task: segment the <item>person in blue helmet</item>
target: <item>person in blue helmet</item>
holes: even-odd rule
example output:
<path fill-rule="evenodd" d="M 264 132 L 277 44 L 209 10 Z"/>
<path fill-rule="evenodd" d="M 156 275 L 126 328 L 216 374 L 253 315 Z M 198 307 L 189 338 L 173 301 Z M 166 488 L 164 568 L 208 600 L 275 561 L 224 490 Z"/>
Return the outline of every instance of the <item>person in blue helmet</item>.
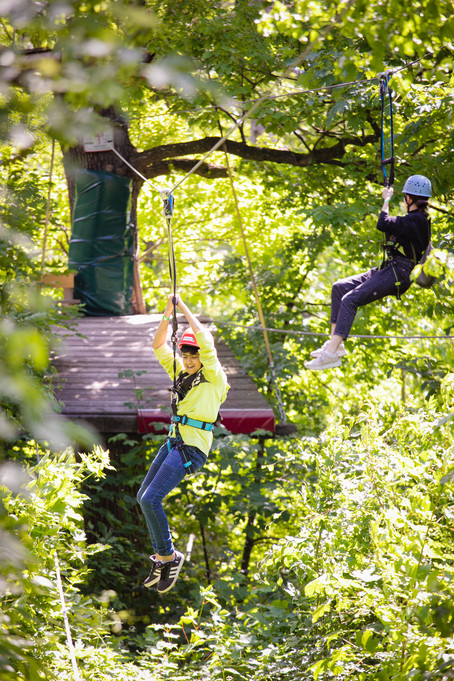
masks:
<path fill-rule="evenodd" d="M 341 366 L 341 358 L 347 354 L 344 343 L 350 332 L 358 308 L 388 296 L 393 295 L 399 298 L 411 285 L 410 275 L 413 268 L 420 260 L 430 240 L 430 219 L 428 215 L 428 201 L 432 194 L 431 181 L 423 175 L 413 175 L 406 180 L 403 191 L 407 212 L 404 216 L 389 216 L 389 204 L 394 191 L 391 187 L 383 189 L 382 194 L 384 201 L 376 227 L 386 235 L 384 260 L 381 267 L 375 267 L 367 272 L 337 281 L 332 287 L 331 304 L 331 337 L 319 348 L 311 352 L 312 360 L 305 362 L 305 368 L 312 370 L 322 370 Z"/>

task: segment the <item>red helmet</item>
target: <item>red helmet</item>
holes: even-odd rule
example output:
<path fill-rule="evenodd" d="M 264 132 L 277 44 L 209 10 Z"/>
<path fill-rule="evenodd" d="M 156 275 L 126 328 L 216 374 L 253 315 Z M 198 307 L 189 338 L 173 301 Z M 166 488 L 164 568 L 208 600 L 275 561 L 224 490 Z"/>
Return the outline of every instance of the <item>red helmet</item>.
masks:
<path fill-rule="evenodd" d="M 199 345 L 195 337 L 194 333 L 190 330 L 188 328 L 183 334 L 179 342 L 178 347 L 181 348 L 183 344 L 184 345 L 192 346 L 198 348 L 199 348 Z"/>

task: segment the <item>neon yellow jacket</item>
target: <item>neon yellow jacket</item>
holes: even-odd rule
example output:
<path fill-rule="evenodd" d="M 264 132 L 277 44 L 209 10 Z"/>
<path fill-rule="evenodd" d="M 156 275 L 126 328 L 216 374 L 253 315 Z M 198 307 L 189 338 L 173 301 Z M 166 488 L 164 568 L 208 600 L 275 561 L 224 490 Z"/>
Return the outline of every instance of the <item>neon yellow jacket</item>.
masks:
<path fill-rule="evenodd" d="M 225 401 L 229 387 L 226 375 L 218 359 L 212 334 L 204 329 L 194 335 L 200 348 L 199 355 L 202 364 L 201 381 L 197 385 L 193 385 L 186 395 L 184 399 L 177 404 L 177 412 L 180 416 L 184 415 L 200 421 L 214 422 L 218 415 L 220 405 Z M 184 443 L 197 447 L 208 456 L 212 444 L 213 436 L 212 432 L 203 430 L 187 425 L 178 424 L 178 428 Z M 153 351 L 173 382 L 173 353 L 169 345 L 164 344 Z M 184 369 L 181 359 L 177 356 L 176 363 L 177 376 Z"/>

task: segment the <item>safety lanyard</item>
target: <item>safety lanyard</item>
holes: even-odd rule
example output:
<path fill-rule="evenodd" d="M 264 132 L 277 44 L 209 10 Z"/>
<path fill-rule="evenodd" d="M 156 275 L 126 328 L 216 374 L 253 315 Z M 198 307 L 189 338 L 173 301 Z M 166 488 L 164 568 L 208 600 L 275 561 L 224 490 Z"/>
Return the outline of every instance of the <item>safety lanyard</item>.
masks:
<path fill-rule="evenodd" d="M 177 372 L 176 353 L 178 325 L 176 309 L 177 303 L 177 282 L 176 265 L 172 234 L 172 221 L 174 205 L 174 199 L 173 194 L 167 191 L 160 192 L 163 203 L 163 211 L 167 226 L 168 248 L 168 258 L 169 270 L 173 300 L 172 327 L 172 331 L 171 340 L 173 356 L 173 385 L 174 391 L 176 390 Z"/>
<path fill-rule="evenodd" d="M 393 186 L 395 175 L 394 171 L 395 167 L 394 151 L 393 128 L 393 92 L 389 85 L 389 81 L 391 76 L 391 72 L 386 72 L 380 76 L 379 87 L 381 106 L 381 167 L 383 175 L 384 186 L 389 187 Z M 384 133 L 385 111 L 385 104 L 386 96 L 388 96 L 389 110 L 389 117 L 390 135 L 389 139 L 390 149 L 390 154 L 389 158 L 385 158 L 385 137 Z M 385 167 L 389 164 L 389 176 Z"/>

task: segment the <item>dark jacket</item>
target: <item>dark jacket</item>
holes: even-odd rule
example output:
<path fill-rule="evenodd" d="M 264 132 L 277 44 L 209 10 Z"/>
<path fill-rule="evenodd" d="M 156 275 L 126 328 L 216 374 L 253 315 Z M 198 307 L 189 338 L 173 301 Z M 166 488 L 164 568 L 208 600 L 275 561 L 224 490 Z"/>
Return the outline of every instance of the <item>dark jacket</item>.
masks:
<path fill-rule="evenodd" d="M 412 243 L 416 256 L 416 262 L 419 262 L 430 240 L 430 225 L 428 217 L 423 211 L 412 211 L 403 216 L 391 216 L 383 210 L 378 217 L 377 228 L 386 234 L 387 238 L 394 236 L 396 238 L 397 248 L 391 249 L 390 256 L 405 254 L 403 255 L 414 262 L 414 256 L 412 248 Z"/>

